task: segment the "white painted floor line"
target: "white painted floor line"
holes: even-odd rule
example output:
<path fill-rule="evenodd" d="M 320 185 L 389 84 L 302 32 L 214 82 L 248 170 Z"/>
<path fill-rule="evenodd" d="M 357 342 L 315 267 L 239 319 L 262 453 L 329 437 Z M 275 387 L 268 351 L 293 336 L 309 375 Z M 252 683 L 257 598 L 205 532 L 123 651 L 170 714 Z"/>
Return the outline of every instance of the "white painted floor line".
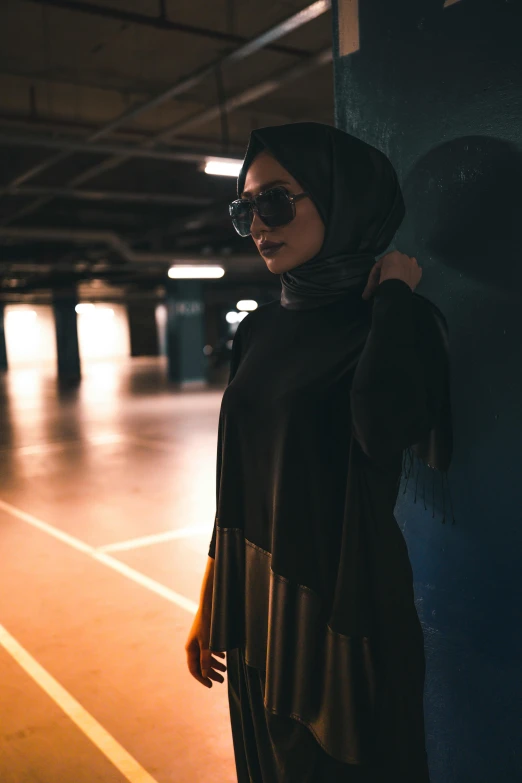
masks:
<path fill-rule="evenodd" d="M 147 438 L 131 436 L 127 436 L 126 439 L 127 443 L 132 443 L 143 446 L 147 448 L 151 448 L 171 452 L 176 448 L 178 444 L 170 442 Z"/>
<path fill-rule="evenodd" d="M 89 436 L 84 439 L 67 440 L 38 444 L 0 448 L 0 454 L 15 454 L 20 456 L 37 455 L 57 452 L 72 448 L 81 448 L 89 445 L 135 444 L 146 448 L 159 450 L 167 452 L 171 452 L 175 451 L 179 444 L 172 441 L 166 441 L 147 437 L 131 436 L 115 433 L 107 433 L 105 434 L 95 435 Z"/>
<path fill-rule="evenodd" d="M 37 528 L 74 548 L 87 554 L 91 554 L 95 550 L 91 546 L 72 536 L 59 529 L 48 524 L 40 520 L 36 517 L 19 509 L 0 499 L 0 509 L 5 511 L 11 515 Z"/>
<path fill-rule="evenodd" d="M 90 436 L 84 440 L 77 439 L 22 446 L 16 446 L 9 448 L 4 448 L 0 449 L 0 453 L 6 453 L 19 455 L 23 456 L 45 454 L 61 451 L 71 448 L 76 448 L 83 447 L 87 445 L 107 445 L 123 443 L 127 440 L 125 436 L 115 433 L 107 433 L 98 435 Z"/>
<path fill-rule="evenodd" d="M 209 533 L 208 526 L 201 526 L 197 527 L 188 527 L 165 531 L 161 533 L 154 534 L 121 542 L 118 542 L 97 548 L 97 552 L 125 551 L 171 540 L 179 539 Z"/>
<path fill-rule="evenodd" d="M 21 510 L 0 499 L 0 509 L 25 522 L 109 567 L 140 585 L 159 595 L 189 612 L 195 615 L 199 605 L 191 600 L 134 569 L 119 561 L 115 558 L 99 550 L 45 522 L 32 515 Z"/>
<path fill-rule="evenodd" d="M 46 443 L 14 447 L 10 449 L 1 449 L 2 453 L 12 453 L 24 456 L 31 455 L 46 454 L 64 450 L 71 447 L 78 447 L 82 442 L 78 440 L 71 441 L 66 441 Z"/>
<path fill-rule="evenodd" d="M 29 676 L 36 682 L 101 752 L 122 774 L 131 783 L 158 783 L 94 717 L 83 708 L 80 703 L 43 668 L 7 631 L 4 627 L 0 624 L 0 644 Z"/>

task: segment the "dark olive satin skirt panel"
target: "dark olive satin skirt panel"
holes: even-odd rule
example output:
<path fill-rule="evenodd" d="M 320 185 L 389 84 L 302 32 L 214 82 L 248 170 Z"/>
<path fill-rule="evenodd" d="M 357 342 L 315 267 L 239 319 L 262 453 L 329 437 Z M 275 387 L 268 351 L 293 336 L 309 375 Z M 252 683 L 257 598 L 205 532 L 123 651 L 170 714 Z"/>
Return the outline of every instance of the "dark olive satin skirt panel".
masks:
<path fill-rule="evenodd" d="M 342 763 L 334 759 L 323 750 L 307 727 L 292 718 L 278 716 L 267 712 L 264 706 L 265 671 L 246 665 L 244 657 L 244 650 L 239 648 L 226 652 L 227 666 L 228 694 L 233 742 L 238 783 L 390 783 L 395 781 L 389 770 L 370 769 Z"/>

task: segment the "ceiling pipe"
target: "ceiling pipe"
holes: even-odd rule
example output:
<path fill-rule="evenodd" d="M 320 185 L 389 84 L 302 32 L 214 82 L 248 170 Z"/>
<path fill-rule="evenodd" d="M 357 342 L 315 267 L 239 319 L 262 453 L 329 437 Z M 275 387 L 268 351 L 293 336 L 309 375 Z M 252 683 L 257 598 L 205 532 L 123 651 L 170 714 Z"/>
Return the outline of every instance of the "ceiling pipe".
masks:
<path fill-rule="evenodd" d="M 103 144 L 94 146 L 85 142 L 78 141 L 72 137 L 49 136 L 33 134 L 12 134 L 0 132 L 0 146 L 38 147 L 43 148 L 58 149 L 70 152 L 84 152 L 92 154 L 123 155 L 133 158 L 133 157 L 175 162 L 201 163 L 213 153 L 184 151 L 180 150 L 172 150 L 148 149 L 136 146 L 123 144 Z"/>
<path fill-rule="evenodd" d="M 312 57 L 307 62 L 283 71 L 253 88 L 248 89 L 226 101 L 224 105 L 225 110 L 229 111 L 249 103 L 295 80 L 332 61 L 332 49 L 328 47 Z M 218 116 L 222 107 L 216 106 L 195 115 L 165 130 L 143 143 L 143 147 L 155 142 L 162 142 L 174 135 L 185 132 L 188 128 L 192 129 Z M 120 156 L 105 161 L 73 179 L 68 185 L 72 186 L 81 185 L 92 178 L 117 166 L 125 160 Z M 198 228 L 204 225 L 204 217 L 200 213 L 187 217 L 186 219 L 192 228 Z M 219 215 L 223 208 L 223 215 L 227 216 L 226 205 L 222 207 L 218 203 L 215 210 L 212 206 L 208 212 L 209 216 Z M 147 233 L 146 237 L 155 235 L 154 230 Z"/>
<path fill-rule="evenodd" d="M 22 241 L 45 242 L 63 242 L 75 244 L 102 244 L 112 249 L 124 260 L 132 264 L 150 264 L 171 265 L 177 262 L 185 262 L 191 265 L 205 265 L 224 264 L 228 267 L 230 262 L 235 266 L 242 263 L 259 265 L 262 260 L 259 255 L 229 256 L 204 256 L 200 254 L 180 253 L 175 251 L 166 253 L 134 251 L 116 232 L 33 227 L 0 227 L 0 239 L 9 243 Z"/>
<path fill-rule="evenodd" d="M 166 194 L 86 190 L 63 187 L 39 186 L 25 186 L 12 192 L 7 188 L 0 188 L 0 196 L 16 197 L 21 196 L 47 196 L 67 198 L 77 200 L 100 201 L 116 201 L 130 203 L 140 203 L 170 206 L 189 205 L 208 205 L 213 203 L 213 199 L 206 197 L 198 197 L 180 194 Z"/>
<path fill-rule="evenodd" d="M 256 99 L 272 91 L 301 77 L 332 60 L 333 56 L 331 48 L 327 48 L 307 62 L 285 71 L 253 88 L 249 89 L 238 95 L 231 97 L 224 105 L 226 111 L 230 111 Z M 220 221 L 222 216 L 228 216 L 227 205 L 218 203 L 206 210 L 175 219 L 165 228 L 160 231 L 162 235 L 198 229 L 210 222 Z M 181 122 L 164 131 L 154 138 L 162 141 L 181 133 L 190 128 L 192 129 L 218 115 L 221 107 L 214 107 Z M 158 235 L 158 229 L 151 229 L 139 239 L 152 239 Z M 114 161 L 117 166 L 120 161 L 116 159 L 112 159 L 101 164 L 106 171 Z M 99 167 L 97 173 L 101 173 Z"/>
<path fill-rule="evenodd" d="M 281 71 L 270 78 L 226 100 L 222 106 L 215 106 L 196 114 L 165 129 L 144 144 L 164 142 L 176 135 L 195 128 L 218 117 L 221 111 L 232 111 L 259 99 L 272 92 L 304 76 L 322 66 L 332 61 L 333 57 L 332 49 L 329 47 L 310 57 L 306 62 Z"/>
<path fill-rule="evenodd" d="M 208 77 L 213 75 L 217 66 L 224 67 L 239 62 L 270 44 L 330 10 L 332 0 L 317 0 L 312 4 L 221 58 L 183 78 L 167 90 L 137 106 L 128 110 L 89 136 L 85 142 L 92 144 L 143 113 L 156 107 L 192 89 Z M 28 180 L 69 156 L 70 151 L 62 151 L 21 174 L 9 183 L 8 188 L 16 188 Z M 30 214 L 51 200 L 51 197 L 43 197 L 0 222 L 0 225 L 5 225 L 23 216 Z M 67 184 L 73 186 L 80 183 L 74 180 Z M 95 168 L 93 176 L 98 174 Z M 123 156 L 120 161 L 126 160 Z"/>
<path fill-rule="evenodd" d="M 19 241 L 68 242 L 74 244 L 103 244 L 111 248 L 122 258 L 127 261 L 137 263 L 145 262 L 172 263 L 174 254 L 150 253 L 144 253 L 133 251 L 127 243 L 113 231 L 93 231 L 70 229 L 46 228 L 30 228 L 0 227 L 0 239 Z"/>
<path fill-rule="evenodd" d="M 76 12 L 113 19 L 139 25 L 151 27 L 162 30 L 176 31 L 200 37 L 238 44 L 245 43 L 248 39 L 238 35 L 173 21 L 162 15 L 156 17 L 138 13 L 76 0 L 73 4 L 68 0 L 28 0 L 41 5 L 52 6 L 72 12 Z M 310 53 L 305 50 L 274 44 L 270 44 L 267 48 L 272 51 L 299 57 L 305 57 Z"/>
<path fill-rule="evenodd" d="M 27 140 L 27 146 L 38 146 L 32 139 L 43 139 L 42 146 L 54 149 L 62 149 L 60 142 L 64 138 L 67 149 L 94 154 L 125 154 L 129 153 L 129 157 L 160 157 L 181 154 L 186 150 L 188 155 L 203 156 L 223 156 L 223 146 L 216 138 L 176 136 L 176 146 L 166 145 L 158 145 L 151 149 L 140 148 L 136 145 L 145 141 L 151 135 L 133 128 L 125 128 L 121 132 L 126 140 L 117 140 L 104 144 L 91 145 L 84 141 L 82 136 L 77 136 L 76 132 L 92 131 L 95 125 L 65 121 L 59 118 L 45 120 L 15 113 L 4 114 L 0 113 L 0 134 L 4 134 L 3 127 L 7 128 L 4 136 L 7 146 L 20 132 L 21 138 L 20 147 Z M 238 158 L 244 153 L 244 145 L 230 144 L 229 155 Z M 76 150 L 76 145 L 81 145 L 81 149 Z M 76 135 L 70 135 L 71 129 Z M 127 139 L 131 139 L 131 143 L 127 143 Z"/>

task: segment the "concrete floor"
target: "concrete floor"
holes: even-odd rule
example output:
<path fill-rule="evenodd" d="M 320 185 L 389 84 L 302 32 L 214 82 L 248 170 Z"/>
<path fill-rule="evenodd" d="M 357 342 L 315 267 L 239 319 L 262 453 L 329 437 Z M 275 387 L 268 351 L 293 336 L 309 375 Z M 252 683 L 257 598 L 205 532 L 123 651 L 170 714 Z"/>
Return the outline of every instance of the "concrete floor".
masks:
<path fill-rule="evenodd" d="M 189 675 L 184 647 L 198 601 L 215 511 L 215 465 L 219 407 L 223 389 L 177 391 L 166 382 L 164 358 L 84 365 L 84 379 L 76 391 L 58 392 L 53 371 L 11 370 L 0 381 L 0 780 L 4 783 L 155 783 L 231 783 L 236 780 L 225 682 L 207 689 Z M 145 538 L 166 532 L 160 540 Z"/>

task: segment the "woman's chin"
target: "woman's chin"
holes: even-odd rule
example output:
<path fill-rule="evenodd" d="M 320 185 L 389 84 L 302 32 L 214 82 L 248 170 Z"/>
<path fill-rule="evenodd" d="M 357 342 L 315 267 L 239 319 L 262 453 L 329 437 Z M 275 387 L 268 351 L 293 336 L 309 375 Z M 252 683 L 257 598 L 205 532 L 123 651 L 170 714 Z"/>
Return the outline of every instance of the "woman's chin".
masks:
<path fill-rule="evenodd" d="M 274 274 L 280 274 L 285 271 L 284 266 L 279 262 L 275 259 L 265 259 L 264 260 L 269 271 Z"/>
<path fill-rule="evenodd" d="M 297 265 L 291 262 L 288 258 L 284 258 L 279 254 L 274 258 L 264 257 L 264 260 L 270 272 L 274 274 L 281 274 L 291 269 Z"/>

